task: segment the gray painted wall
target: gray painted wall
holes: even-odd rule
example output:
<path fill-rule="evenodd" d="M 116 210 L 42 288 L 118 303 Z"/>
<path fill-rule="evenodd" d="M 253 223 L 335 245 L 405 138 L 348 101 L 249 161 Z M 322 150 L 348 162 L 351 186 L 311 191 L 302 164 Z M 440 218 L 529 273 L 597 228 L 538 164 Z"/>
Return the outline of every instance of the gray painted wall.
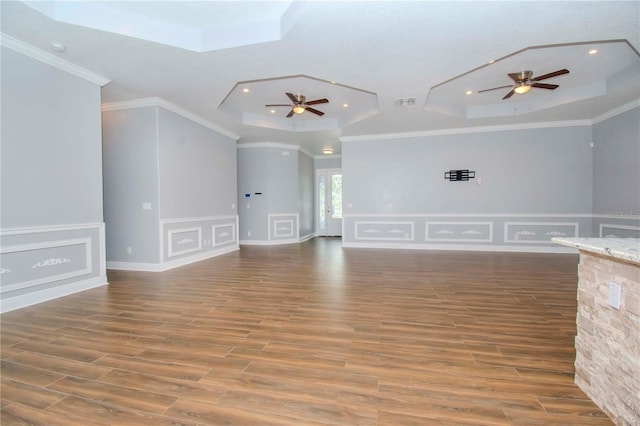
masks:
<path fill-rule="evenodd" d="M 100 86 L 30 58 L 2 46 L 2 93 L 1 220 L 1 228 L 102 222 L 102 185 L 100 135 L 101 130 L 100 111 Z"/>
<path fill-rule="evenodd" d="M 103 112 L 104 207 L 106 234 L 107 260 L 112 261 L 152 263 L 159 263 L 159 189 L 158 185 L 159 175 L 158 165 L 157 122 L 158 106 L 147 107 Z M 150 203 L 152 210 L 142 210 L 143 203 Z M 131 255 L 127 251 L 127 247 L 131 247 Z"/>
<path fill-rule="evenodd" d="M 98 286 L 107 284 L 103 247 L 100 93 L 98 85 L 2 46 L 1 57 L 1 174 L 0 226 L 2 247 L 1 263 L 2 277 L 0 281 L 1 299 L 0 310 L 4 312 Z"/>
<path fill-rule="evenodd" d="M 362 213 L 406 214 L 425 213 L 590 213 L 592 201 L 591 187 L 592 173 L 591 126 L 582 126 L 423 137 L 422 138 L 348 142 L 343 144 L 344 205 L 347 214 Z M 450 182 L 444 179 L 444 172 L 452 169 L 468 169 L 476 172 L 476 178 L 467 182 Z"/>
<path fill-rule="evenodd" d="M 237 149 L 238 200 L 239 228 L 240 240 L 251 240 L 266 241 L 268 237 L 267 215 L 269 211 L 268 199 L 268 172 L 269 164 L 267 160 L 267 154 L 271 148 L 241 148 Z"/>
<path fill-rule="evenodd" d="M 248 147 L 238 146 L 238 189 L 240 228 L 240 239 L 247 243 L 264 243 L 270 241 L 281 240 L 290 242 L 296 240 L 296 236 L 284 231 L 279 238 L 276 231 L 277 225 L 276 221 L 285 222 L 282 226 L 290 226 L 299 236 L 300 226 L 296 221 L 300 221 L 300 185 L 298 149 L 276 146 L 266 143 Z M 250 194 L 250 198 L 245 198 L 245 194 Z"/>
<path fill-rule="evenodd" d="M 593 207 L 594 214 L 613 214 L 640 215 L 640 108 L 635 108 L 631 110 L 595 124 L 593 128 L 594 154 Z"/>
<path fill-rule="evenodd" d="M 314 188 L 315 184 L 314 159 L 300 151 L 298 155 L 299 198 L 299 215 L 300 219 L 299 228 L 299 233 L 301 237 L 313 235 L 315 227 L 314 222 Z"/>
<path fill-rule="evenodd" d="M 594 215 L 593 228 L 593 236 L 600 237 L 606 237 L 611 236 L 640 238 L 640 108 L 635 108 L 595 124 L 593 129 L 594 153 L 593 208 Z"/>
<path fill-rule="evenodd" d="M 443 245 L 459 243 L 463 246 L 475 244 L 488 246 L 510 244 L 530 249 L 536 246 L 551 247 L 550 238 L 554 236 L 582 236 L 591 232 L 593 157 L 591 147 L 591 126 L 566 127 L 514 130 L 431 136 L 388 140 L 348 141 L 343 143 L 342 157 L 344 182 L 343 199 L 345 218 L 343 242 L 367 245 Z M 456 169 L 468 169 L 476 172 L 476 178 L 465 182 L 450 182 L 444 179 L 444 172 Z"/>
<path fill-rule="evenodd" d="M 158 127 L 159 131 L 160 209 L 160 219 L 186 218 L 209 216 L 235 215 L 237 202 L 236 144 L 232 139 L 163 108 L 159 108 Z"/>
<path fill-rule="evenodd" d="M 105 218 L 107 226 L 107 258 L 111 268 L 153 270 L 163 270 L 237 249 L 236 222 L 237 191 L 236 154 L 235 141 L 215 131 L 159 106 L 146 106 L 104 112 L 104 125 Z"/>

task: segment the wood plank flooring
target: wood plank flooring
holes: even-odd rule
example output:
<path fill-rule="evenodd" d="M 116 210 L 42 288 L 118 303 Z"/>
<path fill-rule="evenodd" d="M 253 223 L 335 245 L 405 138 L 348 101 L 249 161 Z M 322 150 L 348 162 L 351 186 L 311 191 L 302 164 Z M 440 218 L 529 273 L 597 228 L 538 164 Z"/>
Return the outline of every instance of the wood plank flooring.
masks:
<path fill-rule="evenodd" d="M 578 255 L 343 249 L 339 240 L 319 238 L 297 245 L 269 247 L 243 247 L 240 251 L 162 273 L 108 271 L 110 285 L 1 315 L 1 425 L 330 425 L 611 425 L 611 421 L 573 384 Z"/>

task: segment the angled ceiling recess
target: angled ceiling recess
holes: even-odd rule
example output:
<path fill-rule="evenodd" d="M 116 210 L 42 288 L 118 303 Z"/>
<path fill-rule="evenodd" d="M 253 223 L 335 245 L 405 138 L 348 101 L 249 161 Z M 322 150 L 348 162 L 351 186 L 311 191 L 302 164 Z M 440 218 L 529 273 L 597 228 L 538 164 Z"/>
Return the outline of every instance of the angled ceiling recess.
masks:
<path fill-rule="evenodd" d="M 640 54 L 625 40 L 599 41 L 528 47 L 469 71 L 432 87 L 426 99 L 425 110 L 467 118 L 479 118 L 517 115 L 580 101 L 609 94 L 629 92 L 630 100 L 640 96 L 640 86 L 637 77 L 640 72 Z M 544 79 L 544 85 L 559 87 L 542 87 L 553 90 L 529 90 L 522 94 L 508 91 L 518 85 L 510 74 L 529 75 L 529 71 L 533 77 L 553 75 Z M 505 88 L 505 90 L 485 90 L 494 88 Z M 504 96 L 508 92 L 514 96 Z"/>
<path fill-rule="evenodd" d="M 225 1 L 184 1 L 180 2 L 166 1 L 155 1 L 151 8 L 148 1 L 67 1 L 55 0 L 43 1 L 23 0 L 24 4 L 57 21 L 141 39 L 197 52 L 205 52 L 279 40 L 283 38 L 299 16 L 305 2 L 283 1 L 255 1 L 247 2 Z"/>
<path fill-rule="evenodd" d="M 218 108 L 244 124 L 252 126 L 298 132 L 329 130 L 334 130 L 372 116 L 379 113 L 377 95 L 368 91 L 304 75 L 282 77 L 238 82 L 222 102 Z M 320 105 L 315 105 L 323 114 L 300 113 L 291 114 L 293 99 L 301 99 L 302 95 L 307 100 L 328 100 Z"/>

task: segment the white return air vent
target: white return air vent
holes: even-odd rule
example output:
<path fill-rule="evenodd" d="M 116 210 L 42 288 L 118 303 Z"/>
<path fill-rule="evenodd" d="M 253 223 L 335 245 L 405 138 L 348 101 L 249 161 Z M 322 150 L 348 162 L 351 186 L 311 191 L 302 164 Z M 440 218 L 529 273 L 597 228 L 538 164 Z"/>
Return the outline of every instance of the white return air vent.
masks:
<path fill-rule="evenodd" d="M 408 98 L 400 98 L 395 100 L 395 106 L 398 107 L 403 107 L 414 106 L 416 102 L 416 98 L 415 97 L 412 97 Z"/>

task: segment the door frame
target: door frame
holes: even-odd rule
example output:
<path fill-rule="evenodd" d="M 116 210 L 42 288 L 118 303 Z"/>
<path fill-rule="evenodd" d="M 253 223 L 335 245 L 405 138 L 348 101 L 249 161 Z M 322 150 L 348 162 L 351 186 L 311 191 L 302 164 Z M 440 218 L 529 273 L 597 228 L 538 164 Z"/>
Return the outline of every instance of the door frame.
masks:
<path fill-rule="evenodd" d="M 325 210 L 330 200 L 331 188 L 329 184 L 329 176 L 332 174 L 342 174 L 342 168 L 328 168 L 326 169 L 316 169 L 314 192 L 315 193 L 314 208 L 315 236 L 329 236 L 328 232 L 329 228 L 328 223 L 328 216 L 325 216 L 325 230 L 320 229 L 320 198 L 321 196 L 325 197 Z M 325 177 L 325 194 L 320 194 L 319 187 L 321 175 Z M 342 232 L 342 226 L 340 226 L 339 234 L 334 236 L 341 236 Z"/>

